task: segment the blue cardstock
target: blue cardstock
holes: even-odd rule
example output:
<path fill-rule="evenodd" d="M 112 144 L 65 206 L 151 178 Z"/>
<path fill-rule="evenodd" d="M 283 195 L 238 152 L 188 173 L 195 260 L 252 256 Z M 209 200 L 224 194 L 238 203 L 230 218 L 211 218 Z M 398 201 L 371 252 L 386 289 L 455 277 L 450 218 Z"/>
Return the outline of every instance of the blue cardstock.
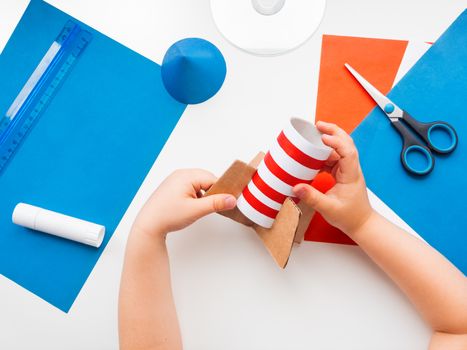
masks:
<path fill-rule="evenodd" d="M 399 135 L 379 108 L 373 110 L 352 134 L 359 151 L 362 166 L 368 187 L 431 245 L 443 254 L 465 274 L 467 273 L 467 225 L 466 221 L 467 199 L 467 111 L 466 107 L 467 89 L 467 9 L 457 19 L 393 89 L 388 95 L 392 100 L 415 118 L 421 121 L 443 120 L 451 124 L 458 132 L 459 142 L 453 153 L 446 155 L 435 155 L 435 166 L 432 172 L 426 176 L 418 177 L 408 174 L 403 168 L 400 161 L 402 142 Z"/>
<path fill-rule="evenodd" d="M 43 115 L 19 148 L 5 171 L 0 176 L 0 273 L 65 312 L 69 310 L 167 139 L 187 106 L 174 100 L 166 91 L 162 83 L 160 66 L 83 24 L 84 28 L 93 34 L 93 39 L 76 64 Z M 70 16 L 39 0 L 32 0 L 0 57 L 0 111 L 4 114 Z M 106 235 L 102 246 L 98 249 L 56 237 L 35 232 L 12 224 L 11 215 L 17 202 L 23 202 L 105 225 Z"/>

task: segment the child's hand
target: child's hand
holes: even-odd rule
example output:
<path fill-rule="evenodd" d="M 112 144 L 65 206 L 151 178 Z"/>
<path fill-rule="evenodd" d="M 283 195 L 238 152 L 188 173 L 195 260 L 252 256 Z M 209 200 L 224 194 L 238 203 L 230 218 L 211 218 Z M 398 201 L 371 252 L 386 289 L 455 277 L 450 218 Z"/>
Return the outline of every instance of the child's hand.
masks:
<path fill-rule="evenodd" d="M 340 128 L 333 124 L 322 122 L 317 122 L 317 128 L 324 134 L 322 138 L 323 142 L 334 149 L 330 157 L 327 162 L 326 170 L 330 172 L 334 177 L 336 181 L 335 186 L 325 194 L 306 184 L 300 184 L 294 187 L 294 192 L 297 197 L 317 211 L 332 225 L 340 229 L 350 236 L 370 217 L 373 212 L 368 199 L 364 178 L 359 163 L 357 150 L 350 136 Z"/>
<path fill-rule="evenodd" d="M 182 343 L 171 287 L 168 253 L 165 243 L 166 233 L 184 228 L 203 216 L 216 211 L 220 211 L 234 208 L 236 203 L 235 197 L 228 194 L 218 194 L 200 198 L 203 191 L 208 190 L 217 178 L 207 171 L 196 169 L 190 170 L 177 170 L 164 180 L 147 201 L 137 216 L 128 239 L 122 276 L 119 301 L 119 337 L 121 349 L 182 349 Z"/>
<path fill-rule="evenodd" d="M 164 180 L 154 192 L 138 214 L 133 226 L 134 229 L 152 235 L 163 237 L 169 232 L 179 230 L 191 224 L 200 218 L 211 213 L 235 208 L 236 202 L 235 197 L 229 194 L 217 194 L 201 198 L 202 192 L 210 188 L 217 178 L 214 175 L 204 170 L 198 169 L 185 169 L 183 170 L 177 170 Z"/>

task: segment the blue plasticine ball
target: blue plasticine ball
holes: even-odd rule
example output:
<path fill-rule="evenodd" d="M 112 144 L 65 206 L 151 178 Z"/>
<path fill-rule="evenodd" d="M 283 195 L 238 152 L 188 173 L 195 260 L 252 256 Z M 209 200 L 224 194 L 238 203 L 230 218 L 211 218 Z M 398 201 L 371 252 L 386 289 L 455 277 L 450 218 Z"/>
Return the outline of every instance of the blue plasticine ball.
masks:
<path fill-rule="evenodd" d="M 226 71 L 226 64 L 223 55 L 215 45 L 206 40 L 198 38 L 187 38 L 174 43 L 168 50 L 164 57 L 161 70 L 162 78 L 165 87 L 172 97 L 184 104 L 195 104 L 203 102 L 215 95 L 222 85 L 225 79 Z"/>

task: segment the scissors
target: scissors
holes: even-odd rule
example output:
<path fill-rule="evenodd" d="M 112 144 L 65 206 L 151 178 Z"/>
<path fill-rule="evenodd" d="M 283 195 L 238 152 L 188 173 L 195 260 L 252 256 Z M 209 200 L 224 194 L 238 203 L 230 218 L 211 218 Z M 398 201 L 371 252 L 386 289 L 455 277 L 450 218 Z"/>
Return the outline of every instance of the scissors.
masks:
<path fill-rule="evenodd" d="M 432 152 L 440 154 L 446 154 L 450 153 L 456 148 L 458 141 L 458 137 L 454 128 L 449 124 L 443 121 L 429 122 L 425 123 L 416 120 L 398 106 L 378 90 L 366 80 L 348 64 L 346 62 L 345 66 L 383 111 L 389 119 L 393 127 L 398 131 L 402 138 L 403 144 L 400 158 L 403 166 L 409 173 L 416 175 L 425 175 L 431 172 L 434 167 L 435 160 Z M 440 142 L 439 137 L 440 133 L 445 134 L 449 141 L 447 145 L 445 141 Z M 438 137 L 434 137 L 436 133 Z"/>

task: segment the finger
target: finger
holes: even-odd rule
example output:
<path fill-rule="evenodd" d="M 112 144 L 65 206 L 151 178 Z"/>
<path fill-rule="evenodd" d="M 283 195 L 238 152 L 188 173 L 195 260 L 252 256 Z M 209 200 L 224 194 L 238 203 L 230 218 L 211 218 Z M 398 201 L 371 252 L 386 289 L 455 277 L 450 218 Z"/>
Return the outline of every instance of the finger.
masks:
<path fill-rule="evenodd" d="M 335 175 L 338 167 L 336 162 L 336 165 L 332 166 L 326 166 L 322 168 L 322 171 L 327 172 L 332 175 L 333 178 L 335 178 Z"/>
<path fill-rule="evenodd" d="M 352 140 L 351 139 L 338 134 L 334 135 L 330 135 L 324 134 L 322 137 L 323 143 L 330 147 L 334 149 L 338 155 L 342 158 L 356 153 L 356 150 Z"/>
<path fill-rule="evenodd" d="M 340 155 L 334 150 L 333 150 L 327 160 L 327 161 L 332 162 L 334 162 L 340 159 Z"/>
<path fill-rule="evenodd" d="M 339 127 L 335 124 L 322 121 L 318 121 L 316 124 L 317 129 L 322 133 L 330 135 L 333 135 L 338 131 Z"/>
<path fill-rule="evenodd" d="M 326 160 L 323 168 L 321 169 L 324 171 L 332 174 L 333 170 L 335 166 L 338 162 L 341 157 L 339 156 L 335 150 L 333 150 L 331 154 L 327 160 Z"/>
<path fill-rule="evenodd" d="M 185 172 L 186 176 L 189 176 L 191 182 L 193 187 L 196 193 L 202 190 L 206 191 L 217 181 L 217 177 L 210 172 L 202 169 L 186 169 Z"/>
<path fill-rule="evenodd" d="M 207 196 L 195 200 L 196 206 L 195 204 L 196 211 L 195 215 L 196 219 L 200 218 L 211 213 L 224 211 L 235 208 L 236 203 L 236 199 L 233 195 L 227 194 L 217 194 L 213 195 Z"/>
<path fill-rule="evenodd" d="M 327 160 L 326 159 L 325 166 L 329 167 L 333 167 L 338 161 L 341 158 L 338 153 L 334 150 L 333 150 L 331 154 Z"/>
<path fill-rule="evenodd" d="M 341 128 L 335 124 L 319 121 L 317 124 L 317 128 L 321 133 L 333 136 L 338 136 L 348 141 L 352 141 L 352 140 L 349 134 Z"/>
<path fill-rule="evenodd" d="M 293 191 L 296 196 L 308 206 L 325 215 L 327 213 L 332 210 L 333 206 L 333 200 L 318 190 L 311 186 L 307 184 L 299 184 L 294 187 Z"/>
<path fill-rule="evenodd" d="M 351 138 L 343 137 L 340 135 L 328 136 L 330 135 L 323 135 L 323 142 L 327 145 L 335 149 L 340 156 L 341 157 L 338 162 L 339 171 L 335 174 L 339 174 L 338 178 L 336 178 L 337 181 L 343 183 L 354 181 L 358 176 L 359 172 L 358 153 L 356 148 Z"/>

